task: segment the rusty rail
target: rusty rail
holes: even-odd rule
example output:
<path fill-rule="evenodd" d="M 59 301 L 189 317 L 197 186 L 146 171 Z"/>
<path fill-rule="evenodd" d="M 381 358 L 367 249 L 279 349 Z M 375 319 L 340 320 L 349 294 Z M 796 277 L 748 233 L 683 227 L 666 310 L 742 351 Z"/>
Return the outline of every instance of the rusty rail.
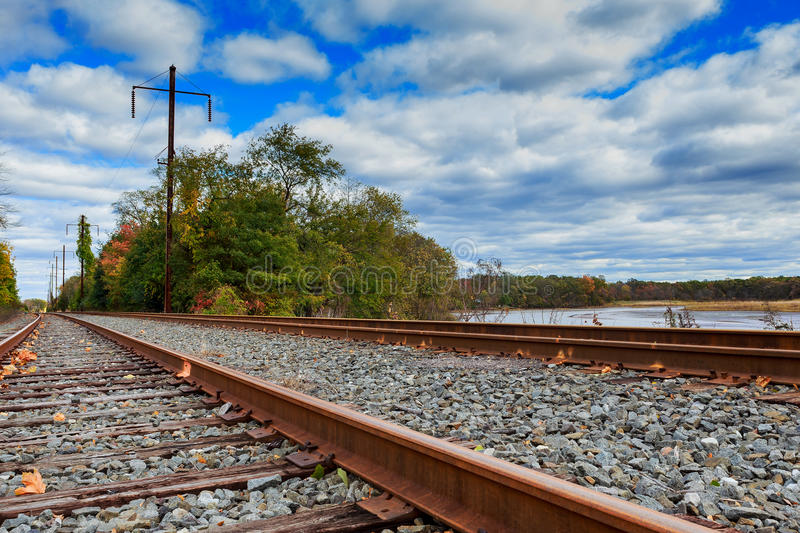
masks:
<path fill-rule="evenodd" d="M 252 317 L 141 313 L 104 313 L 106 315 L 253 329 L 273 332 L 401 344 L 462 352 L 507 355 L 536 358 L 551 362 L 641 370 L 666 375 L 676 374 L 744 381 L 760 376 L 769 376 L 776 383 L 800 383 L 800 349 L 748 348 L 747 332 L 735 331 L 731 338 L 744 339 L 745 346 L 702 344 L 663 343 L 651 340 L 646 341 L 501 334 L 468 330 L 470 324 L 460 323 L 413 321 L 365 321 L 354 319 L 343 319 L 357 323 L 379 323 L 398 327 L 373 327 L 324 324 L 297 318 L 277 320 L 273 317 Z M 615 328 L 616 335 L 629 331 L 633 339 L 661 330 L 655 328 Z M 447 326 L 456 330 L 414 330 L 409 325 L 419 325 L 435 327 Z M 687 340 L 689 330 L 667 331 L 678 340 Z M 602 332 L 606 327 L 588 327 L 579 331 Z M 493 324 L 481 324 L 475 327 L 493 330 Z"/>
<path fill-rule="evenodd" d="M 63 316 L 145 356 L 213 395 L 252 411 L 251 416 L 291 439 L 317 446 L 321 456 L 332 454 L 335 463 L 404 500 L 459 531 L 496 533 L 529 531 L 563 533 L 579 531 L 649 533 L 684 532 L 708 532 L 708 528 L 664 514 L 510 463 L 299 393 L 195 357 L 159 347 L 81 319 Z"/>
<path fill-rule="evenodd" d="M 667 344 L 722 346 L 749 348 L 767 348 L 791 350 L 800 350 L 800 331 L 774 331 L 754 330 L 639 327 L 533 324 L 492 323 L 445 321 L 370 319 L 309 317 L 201 315 L 202 318 L 233 319 L 257 322 L 261 321 L 357 327 L 400 329 L 462 333 L 479 333 L 503 335 L 581 339 L 610 340 Z M 122 316 L 157 317 L 197 317 L 199 315 L 151 313 L 91 313 Z"/>
<path fill-rule="evenodd" d="M 25 326 L 13 334 L 6 337 L 0 341 L 0 360 L 2 360 L 6 355 L 20 344 L 36 327 L 39 323 L 41 319 L 41 315 L 37 315 L 35 319 Z"/>

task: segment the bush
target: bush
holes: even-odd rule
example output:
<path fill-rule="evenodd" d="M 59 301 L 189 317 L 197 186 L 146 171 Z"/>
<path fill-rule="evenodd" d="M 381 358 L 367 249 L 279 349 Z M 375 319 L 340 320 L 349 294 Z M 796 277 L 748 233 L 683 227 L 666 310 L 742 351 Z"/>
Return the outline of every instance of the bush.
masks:
<path fill-rule="evenodd" d="M 204 314 L 241 315 L 247 315 L 247 308 L 244 301 L 239 297 L 234 288 L 228 285 L 223 285 L 216 290 L 210 298 L 211 304 L 201 311 Z"/>

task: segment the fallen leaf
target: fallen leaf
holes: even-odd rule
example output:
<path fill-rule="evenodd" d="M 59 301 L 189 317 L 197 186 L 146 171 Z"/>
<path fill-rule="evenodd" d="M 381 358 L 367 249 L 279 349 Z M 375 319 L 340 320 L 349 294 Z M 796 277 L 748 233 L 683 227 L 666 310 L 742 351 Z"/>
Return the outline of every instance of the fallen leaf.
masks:
<path fill-rule="evenodd" d="M 46 487 L 38 470 L 34 468 L 34 472 L 24 472 L 22 475 L 22 480 L 23 487 L 15 488 L 15 495 L 34 494 L 44 494 Z"/>
<path fill-rule="evenodd" d="M 53 416 L 53 420 L 57 422 L 61 422 L 65 421 L 65 416 L 63 413 L 59 412 Z"/>
<path fill-rule="evenodd" d="M 85 350 L 86 352 L 90 352 L 91 351 L 91 347 L 86 347 Z"/>
<path fill-rule="evenodd" d="M 349 488 L 349 480 L 346 471 L 340 468 L 337 468 L 337 473 L 339 477 L 343 482 L 346 488 Z"/>
<path fill-rule="evenodd" d="M 36 353 L 26 349 L 20 349 L 14 357 L 17 361 L 20 364 L 35 360 L 38 358 Z"/>
<path fill-rule="evenodd" d="M 15 365 L 11 364 L 3 366 L 2 375 L 9 375 L 13 374 L 16 370 L 16 369 Z"/>
<path fill-rule="evenodd" d="M 130 374 L 123 376 L 124 379 L 134 379 L 135 377 L 134 375 Z"/>
<path fill-rule="evenodd" d="M 762 388 L 766 387 L 771 381 L 771 377 L 765 376 L 758 376 L 755 381 L 756 385 Z"/>
<path fill-rule="evenodd" d="M 183 501 L 185 500 L 184 496 L 183 496 L 179 494 L 179 495 L 176 496 L 182 501 Z"/>
<path fill-rule="evenodd" d="M 37 368 L 35 365 L 31 365 L 33 366 L 29 366 L 25 371 L 27 373 L 32 373 L 36 372 Z"/>
<path fill-rule="evenodd" d="M 601 374 L 605 374 L 610 372 L 612 371 L 612 367 L 607 365 L 601 370 Z"/>
<path fill-rule="evenodd" d="M 206 464 L 207 462 L 207 461 L 201 454 L 197 454 L 193 457 L 195 457 L 196 461 L 202 464 Z"/>
<path fill-rule="evenodd" d="M 159 410 L 158 412 L 157 410 L 152 413 L 153 416 L 158 416 L 159 414 Z"/>

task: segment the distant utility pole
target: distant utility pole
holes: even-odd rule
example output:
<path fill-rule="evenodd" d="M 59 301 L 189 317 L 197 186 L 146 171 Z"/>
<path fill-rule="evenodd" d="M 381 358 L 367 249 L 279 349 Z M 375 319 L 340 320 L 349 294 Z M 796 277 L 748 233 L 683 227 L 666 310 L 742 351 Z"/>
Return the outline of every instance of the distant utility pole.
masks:
<path fill-rule="evenodd" d="M 62 294 L 65 283 L 65 260 L 67 252 L 74 254 L 74 251 L 66 251 L 65 246 L 66 245 L 62 245 L 61 255 L 62 257 L 62 279 L 61 290 Z M 59 251 L 55 249 L 54 254 L 56 261 L 56 284 L 57 286 L 58 264 L 58 255 Z M 58 299 L 58 289 L 56 292 L 56 302 Z"/>
<path fill-rule="evenodd" d="M 55 258 L 55 262 L 54 283 L 54 299 L 57 300 L 58 296 L 58 286 L 57 282 L 58 266 L 58 255 L 54 254 Z"/>
<path fill-rule="evenodd" d="M 66 224 L 66 235 L 68 235 L 69 226 L 77 226 L 79 233 L 79 242 L 83 240 L 84 234 L 84 228 L 86 228 L 89 232 L 91 227 L 97 227 L 97 234 L 99 238 L 99 225 L 95 224 L 86 224 L 85 215 L 81 214 L 80 221 L 78 224 Z M 84 289 L 84 259 L 80 257 L 80 282 L 79 307 L 83 301 Z"/>
<path fill-rule="evenodd" d="M 171 268 L 170 264 L 172 233 L 171 221 L 173 202 L 173 173 L 174 147 L 175 93 L 204 96 L 208 98 L 208 121 L 211 122 L 211 95 L 206 93 L 175 90 L 176 72 L 176 67 L 172 64 L 169 69 L 169 90 L 137 85 L 132 86 L 131 97 L 131 116 L 135 119 L 135 89 L 142 89 L 169 92 L 168 128 L 167 167 L 167 199 L 165 223 L 165 273 L 164 296 L 164 313 L 171 313 Z"/>

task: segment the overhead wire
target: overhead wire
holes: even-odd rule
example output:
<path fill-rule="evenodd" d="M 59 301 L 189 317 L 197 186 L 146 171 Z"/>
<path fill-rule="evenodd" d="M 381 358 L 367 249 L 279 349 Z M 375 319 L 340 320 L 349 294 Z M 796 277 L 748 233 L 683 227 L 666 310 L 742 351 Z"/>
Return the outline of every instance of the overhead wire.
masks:
<path fill-rule="evenodd" d="M 144 127 L 147 123 L 154 107 L 161 95 L 161 92 L 157 92 L 147 113 L 146 114 L 145 118 L 135 136 L 125 156 L 120 164 L 117 168 L 113 176 L 108 185 L 111 186 L 115 181 L 121 169 L 128 161 L 128 159 L 138 139 L 142 132 Z M 150 79 L 154 79 L 163 74 L 163 73 Z M 165 84 L 162 80 L 161 87 Z"/>
<path fill-rule="evenodd" d="M 182 78 L 193 86 L 201 92 L 204 92 L 202 88 L 201 88 L 184 75 L 179 71 L 178 72 L 176 68 L 176 73 Z"/>
<path fill-rule="evenodd" d="M 167 73 L 170 70 L 166 70 L 141 83 L 138 85 L 142 86 L 151 81 Z"/>

